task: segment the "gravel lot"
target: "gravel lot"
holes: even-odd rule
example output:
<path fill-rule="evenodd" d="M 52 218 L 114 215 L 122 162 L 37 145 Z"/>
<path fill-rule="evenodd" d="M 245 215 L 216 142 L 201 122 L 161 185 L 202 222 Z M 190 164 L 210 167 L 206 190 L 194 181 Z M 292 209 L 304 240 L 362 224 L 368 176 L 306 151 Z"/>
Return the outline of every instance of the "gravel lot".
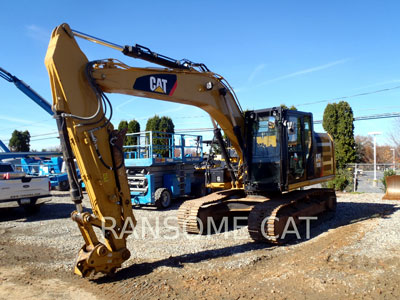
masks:
<path fill-rule="evenodd" d="M 228 299 L 260 299 L 264 298 L 289 299 L 379 298 L 398 299 L 400 292 L 398 285 L 400 281 L 400 222 L 399 201 L 381 201 L 382 194 L 338 194 L 338 205 L 336 215 L 311 229 L 311 239 L 302 239 L 285 246 L 271 246 L 253 243 L 247 233 L 247 227 L 207 236 L 188 236 L 177 230 L 176 213 L 179 203 L 164 212 L 150 208 L 134 209 L 139 224 L 127 242 L 132 255 L 121 270 L 112 278 L 96 275 L 89 279 L 82 279 L 72 274 L 74 259 L 83 242 L 77 227 L 68 217 L 75 207 L 69 200 L 69 193 L 53 192 L 51 201 L 43 205 L 39 213 L 27 218 L 22 209 L 0 209 L 0 231 L 2 238 L 0 244 L 0 299 L 37 298 L 53 299 L 57 298 L 76 299 L 84 297 L 88 299 L 107 299 L 119 297 L 123 299 L 191 299 L 195 298 Z M 159 222 L 159 232 L 152 231 Z"/>

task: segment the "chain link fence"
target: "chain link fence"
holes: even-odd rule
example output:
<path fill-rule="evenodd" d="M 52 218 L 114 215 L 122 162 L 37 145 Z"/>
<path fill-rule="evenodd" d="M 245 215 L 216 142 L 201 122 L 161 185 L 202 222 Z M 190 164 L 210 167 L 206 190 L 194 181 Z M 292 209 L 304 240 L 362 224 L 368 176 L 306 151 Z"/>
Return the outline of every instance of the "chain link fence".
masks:
<path fill-rule="evenodd" d="M 348 164 L 345 169 L 349 170 L 353 175 L 352 186 L 347 189 L 356 192 L 379 193 L 384 193 L 384 186 L 382 182 L 383 177 L 386 170 L 400 170 L 400 164 L 387 163 L 383 164 L 380 163 L 376 164 L 376 181 L 375 179 L 374 164 L 368 163 L 359 163 L 355 164 Z"/>

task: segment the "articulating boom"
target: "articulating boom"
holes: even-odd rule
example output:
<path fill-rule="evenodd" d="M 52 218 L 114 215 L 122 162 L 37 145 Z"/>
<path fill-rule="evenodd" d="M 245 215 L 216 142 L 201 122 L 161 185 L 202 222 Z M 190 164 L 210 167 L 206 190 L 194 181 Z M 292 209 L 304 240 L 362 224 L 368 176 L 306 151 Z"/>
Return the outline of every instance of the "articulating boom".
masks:
<path fill-rule="evenodd" d="M 15 86 L 40 106 L 48 113 L 51 115 L 55 114 L 54 113 L 51 108 L 51 105 L 42 97 L 29 86 L 21 80 L 0 67 L 0 77 L 1 77 L 9 82 L 11 82 L 15 84 Z"/>
<path fill-rule="evenodd" d="M 222 77 L 211 72 L 202 64 L 195 64 L 188 61 L 178 62 L 164 56 L 159 55 L 141 46 L 123 47 L 72 31 L 66 23 L 55 29 L 52 34 L 45 60 L 50 79 L 53 97 L 53 105 L 58 125 L 65 159 L 71 162 L 75 156 L 92 205 L 93 213 L 83 212 L 81 204 L 82 196 L 71 164 L 69 172 L 72 199 L 77 204 L 77 210 L 72 215 L 73 220 L 77 222 L 85 241 L 79 255 L 75 270 L 78 275 L 86 276 L 93 271 L 108 273 L 121 266 L 122 262 L 129 258 L 129 252 L 126 248 L 126 240 L 127 234 L 123 234 L 124 225 L 131 220 L 130 224 L 135 225 L 131 204 L 130 196 L 121 148 L 124 133 L 116 132 L 111 124 L 112 108 L 104 92 L 126 94 L 197 106 L 208 112 L 227 135 L 238 154 L 242 158 L 242 140 L 243 116 L 234 96 Z M 170 68 L 163 69 L 133 68 L 112 59 L 89 62 L 77 44 L 74 35 L 79 36 L 122 51 L 129 56 L 141 58 Z M 104 224 L 109 225 L 111 219 L 115 221 L 117 237 L 109 231 L 105 232 L 105 245 L 99 242 L 92 227 L 100 227 Z M 107 106 L 110 110 L 110 116 L 106 117 Z"/>

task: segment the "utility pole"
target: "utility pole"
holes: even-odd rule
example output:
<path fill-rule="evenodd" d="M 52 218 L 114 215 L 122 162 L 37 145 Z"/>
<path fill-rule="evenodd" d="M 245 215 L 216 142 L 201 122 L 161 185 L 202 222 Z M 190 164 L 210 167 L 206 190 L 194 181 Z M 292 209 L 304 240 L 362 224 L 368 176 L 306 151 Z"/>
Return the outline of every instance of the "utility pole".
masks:
<path fill-rule="evenodd" d="M 374 140 L 374 180 L 373 178 L 374 182 L 374 186 L 376 186 L 377 179 L 376 176 L 376 136 L 381 134 L 381 132 L 372 132 L 368 133 L 368 134 L 373 136 Z"/>

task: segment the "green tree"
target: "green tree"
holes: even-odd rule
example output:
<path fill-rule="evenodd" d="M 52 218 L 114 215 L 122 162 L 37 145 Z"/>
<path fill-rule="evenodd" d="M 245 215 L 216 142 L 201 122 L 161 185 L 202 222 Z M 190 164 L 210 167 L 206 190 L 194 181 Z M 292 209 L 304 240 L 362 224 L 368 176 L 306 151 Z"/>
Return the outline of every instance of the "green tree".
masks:
<path fill-rule="evenodd" d="M 294 110 L 297 111 L 297 108 L 293 105 L 289 107 L 284 104 L 281 104 L 280 107 L 284 109 Z"/>
<path fill-rule="evenodd" d="M 131 120 L 128 124 L 127 126 L 128 130 L 127 132 L 130 133 L 135 133 L 140 132 L 140 126 L 139 122 L 135 120 Z M 128 136 L 126 139 L 126 144 L 129 145 L 137 145 L 137 137 Z"/>
<path fill-rule="evenodd" d="M 159 128 L 160 118 L 158 115 L 156 115 L 153 117 L 148 119 L 147 123 L 146 124 L 146 131 L 158 131 Z"/>
<path fill-rule="evenodd" d="M 118 129 L 119 131 L 125 128 L 128 128 L 128 122 L 125 120 L 121 120 L 118 126 Z"/>
<path fill-rule="evenodd" d="M 135 120 L 131 120 L 129 123 L 125 120 L 120 121 L 120 122 L 118 126 L 118 130 L 127 129 L 127 133 L 133 133 L 140 132 L 140 123 Z M 136 145 L 137 143 L 137 137 L 127 136 L 124 141 L 124 145 Z M 131 151 L 136 149 L 126 149 L 123 151 Z"/>
<path fill-rule="evenodd" d="M 341 101 L 338 103 L 329 103 L 325 109 L 323 119 L 323 127 L 333 138 L 335 145 L 335 155 L 337 164 L 337 168 L 341 169 L 345 167 L 347 164 L 355 162 L 356 158 L 356 146 L 354 136 L 354 120 L 352 108 L 346 101 Z"/>
<path fill-rule="evenodd" d="M 124 129 L 128 129 L 128 122 L 125 120 L 121 120 L 118 126 L 118 130 L 120 131 Z M 124 146 L 128 145 L 127 141 L 128 137 L 127 136 L 124 140 L 124 144 L 123 144 Z M 128 149 L 124 148 L 123 151 L 126 152 L 132 151 L 134 149 Z"/>
<path fill-rule="evenodd" d="M 157 114 L 155 116 L 149 119 L 146 124 L 146 131 L 157 131 L 158 133 L 153 133 L 153 144 L 157 149 L 154 150 L 155 153 L 159 154 L 164 157 L 168 156 L 169 152 L 167 148 L 169 142 L 168 139 L 170 135 L 160 133 L 161 132 L 170 133 L 174 133 L 174 125 L 172 119 L 168 117 L 164 116 L 160 118 Z"/>
<path fill-rule="evenodd" d="M 162 116 L 158 125 L 158 131 L 170 133 L 174 133 L 174 125 L 172 119 L 168 117 L 164 116 L 163 117 Z"/>
<path fill-rule="evenodd" d="M 14 131 L 11 138 L 9 142 L 9 147 L 11 151 L 16 152 L 29 152 L 30 146 L 30 134 L 28 130 L 21 132 L 23 131 L 14 130 Z"/>

